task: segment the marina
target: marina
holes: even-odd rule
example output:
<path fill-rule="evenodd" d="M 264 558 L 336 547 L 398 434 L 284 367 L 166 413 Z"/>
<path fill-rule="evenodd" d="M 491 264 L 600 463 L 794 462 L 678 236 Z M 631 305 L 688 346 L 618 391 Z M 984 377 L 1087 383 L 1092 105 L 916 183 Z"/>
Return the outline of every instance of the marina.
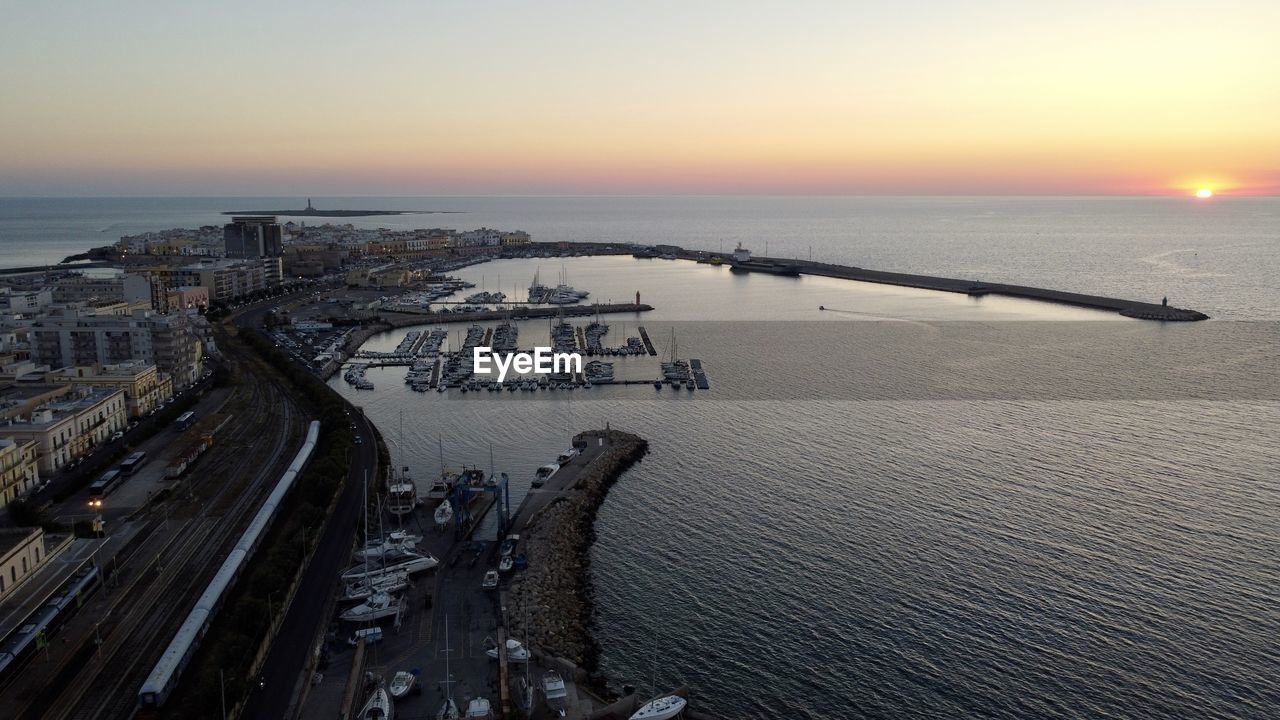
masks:
<path fill-rule="evenodd" d="M 628 718 L 675 717 L 686 701 L 604 696 L 605 689 L 589 684 L 584 666 L 592 661 L 589 638 L 564 643 L 550 630 L 591 612 L 582 602 L 583 572 L 554 574 L 571 584 L 547 592 L 545 610 L 525 604 L 533 587 L 546 584 L 538 578 L 586 551 L 586 545 L 558 546 L 556 526 L 568 521 L 588 523 L 608 486 L 645 451 L 644 440 L 622 433 L 594 431 L 580 434 L 535 490 L 528 491 L 519 507 L 510 508 L 506 475 L 465 467 L 461 473 L 444 472 L 432 486 L 445 495 L 438 506 L 430 502 L 406 516 L 371 514 L 365 527 L 392 522 L 420 531 L 401 530 L 364 540 L 355 557 L 366 560 L 347 572 L 339 589 L 339 632 L 329 632 L 299 710 L 306 716 L 361 716 L 372 708 L 388 716 L 509 717 L 516 710 L 550 712 L 553 717 L 588 718 L 607 708 Z M 412 557 L 443 558 L 430 566 L 409 571 L 393 551 Z M 492 506 L 497 509 L 492 529 L 481 531 L 475 520 Z M 491 501 L 481 510 L 470 508 L 470 500 L 478 495 Z M 386 506 L 381 492 L 369 498 L 370 507 Z M 677 713 L 653 716 L 654 709 L 678 707 Z M 396 473 L 407 478 L 407 468 Z"/>

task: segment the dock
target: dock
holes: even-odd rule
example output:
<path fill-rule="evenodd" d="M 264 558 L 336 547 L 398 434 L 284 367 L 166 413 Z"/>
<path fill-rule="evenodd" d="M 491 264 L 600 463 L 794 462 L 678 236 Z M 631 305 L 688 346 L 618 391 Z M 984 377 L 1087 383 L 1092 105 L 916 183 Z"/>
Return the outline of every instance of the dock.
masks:
<path fill-rule="evenodd" d="M 690 369 L 697 389 L 701 390 L 705 390 L 709 389 L 709 384 L 700 359 L 691 359 L 689 361 Z"/>
<path fill-rule="evenodd" d="M 392 309 L 381 309 L 380 314 L 383 321 L 395 328 L 419 325 L 438 324 L 469 323 L 512 319 L 511 313 L 506 310 L 490 310 L 466 313 L 440 313 L 416 310 L 403 306 Z M 580 317 L 601 314 L 634 313 L 652 311 L 654 306 L 646 304 L 624 303 L 611 304 L 523 308 L 515 314 L 513 319 L 518 320 L 563 317 Z"/>
<path fill-rule="evenodd" d="M 646 350 L 650 356 L 657 356 L 657 352 L 644 326 L 639 326 L 639 333 Z"/>

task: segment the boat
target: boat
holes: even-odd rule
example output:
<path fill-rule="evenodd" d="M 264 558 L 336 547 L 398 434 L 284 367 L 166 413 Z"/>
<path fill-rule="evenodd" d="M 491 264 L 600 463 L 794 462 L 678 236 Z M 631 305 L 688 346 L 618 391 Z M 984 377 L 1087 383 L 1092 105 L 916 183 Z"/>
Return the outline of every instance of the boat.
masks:
<path fill-rule="evenodd" d="M 486 720 L 492 720 L 493 716 L 491 709 L 491 704 L 489 700 L 484 698 L 474 698 L 469 702 L 465 717 L 468 718 L 476 718 Z"/>
<path fill-rule="evenodd" d="M 558 465 L 562 466 L 568 463 L 578 456 L 579 452 L 577 448 L 572 447 L 559 454 L 556 461 Z"/>
<path fill-rule="evenodd" d="M 399 601 L 386 592 L 378 592 L 373 594 L 364 602 L 344 612 L 340 616 L 342 620 L 352 622 L 365 622 L 374 621 L 395 615 L 399 612 Z"/>
<path fill-rule="evenodd" d="M 501 558 L 501 559 L 498 565 L 498 571 L 503 574 L 511 572 L 514 566 L 514 561 L 512 557 L 508 555 Z"/>
<path fill-rule="evenodd" d="M 416 677 L 412 672 L 404 671 L 400 671 L 394 675 L 389 686 L 389 693 L 392 698 L 399 699 L 407 696 L 413 689 L 416 682 Z"/>
<path fill-rule="evenodd" d="M 401 572 L 347 584 L 342 600 L 349 601 L 360 601 L 368 599 L 373 595 L 380 592 L 389 593 L 396 593 L 408 588 L 410 584 L 407 573 Z"/>
<path fill-rule="evenodd" d="M 446 642 L 444 651 L 446 667 L 445 678 L 443 682 L 445 699 L 436 715 L 436 720 L 459 720 L 460 715 L 457 705 L 452 696 L 451 686 L 452 682 L 449 661 L 451 650 L 449 646 L 449 629 L 448 618 L 446 614 L 445 623 Z"/>
<path fill-rule="evenodd" d="M 636 712 L 631 715 L 629 720 L 669 720 L 680 714 L 687 705 L 687 699 L 674 694 L 655 698 L 639 708 Z"/>
<path fill-rule="evenodd" d="M 559 717 L 565 717 L 567 692 L 563 678 L 556 671 L 549 671 L 543 675 L 542 680 L 543 693 L 549 708 Z"/>
<path fill-rule="evenodd" d="M 384 538 L 368 542 L 364 548 L 356 551 L 355 556 L 358 560 L 365 561 L 385 558 L 390 559 L 394 550 L 412 551 L 421 537 L 402 531 L 394 531 Z"/>
<path fill-rule="evenodd" d="M 499 581 L 498 571 L 494 570 L 490 570 L 485 573 L 482 582 L 482 589 L 487 590 L 492 590 L 497 588 Z"/>
<path fill-rule="evenodd" d="M 361 720 L 393 720 L 393 708 L 390 696 L 385 688 L 379 686 L 371 695 L 357 717 Z"/>
<path fill-rule="evenodd" d="M 440 563 L 428 553 L 411 552 L 395 561 L 388 561 L 385 566 L 362 563 L 351 568 L 342 574 L 342 580 L 353 581 L 401 573 L 411 575 L 432 569 Z"/>
<path fill-rule="evenodd" d="M 533 488 L 540 487 L 556 473 L 560 468 L 559 464 L 553 463 L 539 467 L 535 473 L 535 477 L 532 483 Z"/>
<path fill-rule="evenodd" d="M 393 474 L 387 478 L 387 510 L 397 517 L 401 517 L 410 513 L 415 509 L 419 501 L 416 487 L 408 473 L 408 467 L 404 467 L 399 475 Z"/>
<path fill-rule="evenodd" d="M 453 510 L 447 499 L 440 503 L 434 513 L 434 518 L 436 525 L 440 528 L 444 528 L 449 524 L 453 517 Z"/>
<path fill-rule="evenodd" d="M 377 562 L 385 564 L 394 563 L 416 555 L 414 542 L 407 545 L 386 545 L 372 549 L 357 551 L 355 559 L 366 563 Z"/>
<path fill-rule="evenodd" d="M 508 557 L 512 555 L 519 541 L 519 536 L 514 534 L 507 536 L 500 545 L 499 552 L 501 557 Z"/>
<path fill-rule="evenodd" d="M 530 653 L 519 640 L 509 639 L 506 641 L 507 657 L 508 661 L 513 662 L 527 662 L 530 657 Z M 486 650 L 486 655 L 492 659 L 499 659 L 498 647 L 494 647 Z"/>

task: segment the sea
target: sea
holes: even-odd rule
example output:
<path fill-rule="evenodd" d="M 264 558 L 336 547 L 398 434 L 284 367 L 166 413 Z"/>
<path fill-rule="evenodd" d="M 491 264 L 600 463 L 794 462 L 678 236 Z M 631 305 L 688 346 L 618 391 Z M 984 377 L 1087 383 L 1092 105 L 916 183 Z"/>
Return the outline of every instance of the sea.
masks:
<path fill-rule="evenodd" d="M 665 243 L 714 250 L 743 244 L 757 253 L 1152 300 L 1205 311 L 1212 321 L 1166 325 L 1031 301 L 963 296 L 829 279 L 742 275 L 690 262 L 618 257 L 506 260 L 466 268 L 456 273 L 481 288 L 516 293 L 537 274 L 545 281 L 562 279 L 601 300 L 643 298 L 653 312 L 605 316 L 612 345 L 644 325 L 662 357 L 701 358 L 712 387 L 696 392 L 638 385 L 530 393 L 413 393 L 403 381 L 404 368 L 371 369 L 372 392 L 331 381 L 379 424 L 395 458 L 424 483 L 444 465 L 474 464 L 510 474 L 513 501 L 522 499 L 534 470 L 567 447 L 574 432 L 608 425 L 646 437 L 650 453 L 615 484 L 597 516 L 590 571 L 601 671 L 617 689 L 628 683 L 646 695 L 685 685 L 695 705 L 721 718 L 1280 718 L 1280 325 L 1280 200 L 1262 198 L 728 198 L 312 198 L 316 206 L 447 211 L 351 220 L 361 226 L 525 229 L 538 239 Z M 218 211 L 302 207 L 305 198 L 0 200 L 0 262 L 38 265 L 139 230 L 218 223 Z M 618 378 L 654 378 L 660 358 L 615 359 Z M 521 345 L 544 344 L 548 322 L 519 322 Z M 369 349 L 391 349 L 402 330 L 370 338 Z"/>

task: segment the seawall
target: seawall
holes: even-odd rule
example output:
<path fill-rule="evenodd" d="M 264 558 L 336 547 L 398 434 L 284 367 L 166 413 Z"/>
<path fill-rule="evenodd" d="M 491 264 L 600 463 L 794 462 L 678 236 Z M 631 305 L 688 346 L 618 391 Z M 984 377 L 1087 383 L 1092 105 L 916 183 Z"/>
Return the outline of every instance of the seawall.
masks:
<path fill-rule="evenodd" d="M 590 595 L 589 554 L 594 537 L 593 526 L 596 513 L 606 496 L 609 488 L 627 468 L 642 458 L 648 447 L 647 441 L 635 435 L 611 430 L 583 432 L 574 441 L 596 442 L 599 437 L 607 437 L 610 446 L 582 472 L 574 489 L 541 510 L 521 530 L 521 543 L 528 555 L 528 567 L 513 580 L 508 591 L 510 637 L 525 637 L 524 617 L 529 617 L 528 637 L 531 645 L 544 653 L 565 659 L 590 672 L 596 670 L 599 650 L 590 632 L 593 608 Z"/>

